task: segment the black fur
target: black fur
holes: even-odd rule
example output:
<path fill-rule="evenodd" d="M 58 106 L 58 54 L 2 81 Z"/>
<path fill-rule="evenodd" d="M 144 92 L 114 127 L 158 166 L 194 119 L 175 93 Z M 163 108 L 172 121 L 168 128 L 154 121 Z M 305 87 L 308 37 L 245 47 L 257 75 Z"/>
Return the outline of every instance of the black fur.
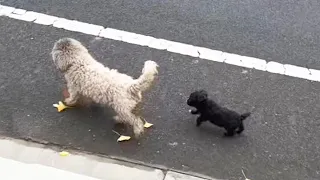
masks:
<path fill-rule="evenodd" d="M 208 98 L 208 93 L 204 90 L 200 90 L 192 93 L 190 95 L 189 99 L 187 100 L 187 104 L 192 107 L 194 107 L 197 109 L 191 111 L 191 114 L 200 114 L 200 115 L 197 119 L 197 127 L 199 127 L 200 126 L 202 122 L 209 121 L 217 126 L 225 128 L 227 132 L 224 134 L 227 136 L 233 136 L 235 132 L 238 134 L 242 133 L 244 129 L 243 120 L 244 120 L 252 114 L 249 112 L 240 115 L 240 114 L 236 112 L 220 106 L 212 100 Z"/>

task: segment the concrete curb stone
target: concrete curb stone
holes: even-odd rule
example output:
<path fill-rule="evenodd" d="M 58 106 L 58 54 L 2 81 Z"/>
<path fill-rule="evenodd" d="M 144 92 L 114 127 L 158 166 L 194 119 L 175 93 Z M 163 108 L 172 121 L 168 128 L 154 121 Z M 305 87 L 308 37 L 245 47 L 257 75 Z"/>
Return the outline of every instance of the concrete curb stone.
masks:
<path fill-rule="evenodd" d="M 66 179 L 79 179 L 122 180 L 137 180 L 135 179 L 144 180 L 205 180 L 209 178 L 200 178 L 168 170 L 169 169 L 161 169 L 128 162 L 92 155 L 74 151 L 69 151 L 70 155 L 65 157 L 61 156 L 58 151 L 59 148 L 55 147 L 51 150 L 45 145 L 21 140 L 5 138 L 7 139 L 0 139 L 0 165 L 4 166 L 7 164 L 20 164 L 14 166 L 14 170 L 12 170 L 12 176 L 16 177 L 16 174 L 26 173 L 26 169 L 28 169 L 26 176 L 31 177 L 35 179 L 53 176 L 57 173 L 62 176 L 69 177 Z M 13 179 L 8 177 L 11 174 L 6 174 L 7 179 Z M 39 173 L 40 170 L 44 173 Z"/>

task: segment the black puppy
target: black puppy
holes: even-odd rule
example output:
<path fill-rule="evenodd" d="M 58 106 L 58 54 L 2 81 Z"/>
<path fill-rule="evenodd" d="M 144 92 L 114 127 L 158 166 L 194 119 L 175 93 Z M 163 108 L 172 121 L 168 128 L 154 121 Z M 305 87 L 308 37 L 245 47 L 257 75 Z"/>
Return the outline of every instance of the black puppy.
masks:
<path fill-rule="evenodd" d="M 236 112 L 220 106 L 212 100 L 208 98 L 208 93 L 204 90 L 200 90 L 192 93 L 190 95 L 189 99 L 187 100 L 187 104 L 192 107 L 196 107 L 196 110 L 190 110 L 191 114 L 200 114 L 200 115 L 197 119 L 197 127 L 199 127 L 200 126 L 202 122 L 209 121 L 217 126 L 225 128 L 227 131 L 226 136 L 233 136 L 235 131 L 239 134 L 244 130 L 244 126 L 242 121 L 249 117 L 251 113 L 249 112 L 245 113 L 241 115 Z"/>

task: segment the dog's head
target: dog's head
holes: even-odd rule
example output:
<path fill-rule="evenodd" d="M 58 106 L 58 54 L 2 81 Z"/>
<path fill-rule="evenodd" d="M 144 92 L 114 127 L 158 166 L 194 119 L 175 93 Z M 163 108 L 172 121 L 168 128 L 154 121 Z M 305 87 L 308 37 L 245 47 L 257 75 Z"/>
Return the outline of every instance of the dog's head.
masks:
<path fill-rule="evenodd" d="M 187 104 L 190 106 L 196 107 L 197 106 L 204 103 L 207 100 L 208 96 L 207 92 L 204 90 L 200 90 L 196 91 L 190 94 L 190 95 L 187 101 Z"/>
<path fill-rule="evenodd" d="M 87 53 L 88 53 L 88 50 L 78 41 L 74 39 L 70 38 L 63 38 L 55 42 L 55 43 L 51 53 L 54 63 L 59 70 L 63 72 L 67 71 L 70 66 L 75 63 L 79 62 L 82 58 L 81 59 L 82 54 Z"/>

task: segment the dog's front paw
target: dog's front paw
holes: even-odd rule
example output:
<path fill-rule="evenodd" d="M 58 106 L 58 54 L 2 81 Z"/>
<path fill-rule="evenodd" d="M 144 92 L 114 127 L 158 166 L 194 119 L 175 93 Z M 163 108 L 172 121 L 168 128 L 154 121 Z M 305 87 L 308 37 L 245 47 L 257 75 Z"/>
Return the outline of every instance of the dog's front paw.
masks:
<path fill-rule="evenodd" d="M 226 133 L 224 133 L 224 136 L 229 137 L 235 136 L 233 135 L 235 134 Z"/>
<path fill-rule="evenodd" d="M 192 114 L 199 114 L 199 111 L 197 110 L 190 110 L 188 111 Z"/>
<path fill-rule="evenodd" d="M 202 121 L 198 119 L 197 118 L 196 127 L 200 127 L 200 126 L 202 123 Z"/>
<path fill-rule="evenodd" d="M 75 106 L 76 105 L 76 101 L 75 101 L 69 97 L 67 98 L 63 101 L 64 104 L 71 107 L 71 106 Z"/>

